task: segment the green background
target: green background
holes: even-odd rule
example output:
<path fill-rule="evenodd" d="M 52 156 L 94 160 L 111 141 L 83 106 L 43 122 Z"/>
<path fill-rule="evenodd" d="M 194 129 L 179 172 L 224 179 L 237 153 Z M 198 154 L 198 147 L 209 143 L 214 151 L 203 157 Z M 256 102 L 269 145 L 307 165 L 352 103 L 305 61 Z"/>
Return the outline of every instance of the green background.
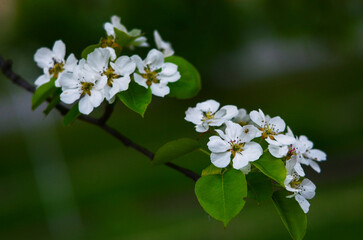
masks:
<path fill-rule="evenodd" d="M 272 116 L 281 116 L 297 135 L 305 134 L 315 143 L 315 147 L 324 150 L 328 156 L 328 161 L 321 164 L 322 174 L 307 170 L 307 176 L 317 184 L 317 196 L 311 201 L 306 239 L 356 239 L 361 237 L 363 217 L 362 137 L 363 101 L 363 4 L 360 0 L 350 1 L 322 0 L 273 1 L 261 0 L 254 1 L 158 0 L 93 0 L 89 1 L 71 0 L 0 0 L 0 55 L 14 61 L 14 70 L 32 83 L 41 72 L 33 61 L 33 53 L 42 46 L 51 47 L 55 40 L 62 39 L 67 45 L 67 54 L 74 52 L 78 58 L 86 46 L 96 43 L 104 33 L 103 24 L 114 14 L 119 15 L 128 29 L 141 28 L 153 46 L 152 31 L 157 28 L 163 38 L 171 42 L 177 55 L 184 57 L 199 69 L 204 87 L 196 98 L 186 101 L 154 97 L 144 119 L 119 103 L 109 123 L 128 137 L 154 151 L 167 141 L 182 137 L 197 137 L 193 125 L 183 120 L 185 110 L 198 102 L 212 98 L 224 104 L 232 104 L 251 110 L 260 108 Z M 127 149 L 113 138 L 97 128 L 78 121 L 70 127 L 63 127 L 57 111 L 44 118 L 41 109 L 31 112 L 31 95 L 12 84 L 0 74 L 0 239 L 231 239 L 290 239 L 270 200 L 260 204 L 248 199 L 243 211 L 224 229 L 223 224 L 210 218 L 199 205 L 194 194 L 194 182 L 177 172 L 162 166 L 152 167 L 148 159 L 131 149 Z M 177 162 L 200 172 L 209 162 L 205 155 L 196 153 Z M 139 54 L 145 56 L 147 50 L 139 50 Z"/>

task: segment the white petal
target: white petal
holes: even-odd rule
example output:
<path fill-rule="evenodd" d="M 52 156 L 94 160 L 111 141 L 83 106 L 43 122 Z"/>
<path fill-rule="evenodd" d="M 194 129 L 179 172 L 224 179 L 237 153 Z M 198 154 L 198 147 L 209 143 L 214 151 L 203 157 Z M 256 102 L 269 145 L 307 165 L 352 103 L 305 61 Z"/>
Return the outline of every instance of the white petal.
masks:
<path fill-rule="evenodd" d="M 307 155 L 308 157 L 314 160 L 319 161 L 325 161 L 326 159 L 326 154 L 322 151 L 317 149 L 313 149 L 311 150 L 307 153 Z"/>
<path fill-rule="evenodd" d="M 149 47 L 149 44 L 147 42 L 147 38 L 144 36 L 140 36 L 142 37 L 139 37 L 132 42 L 132 45 L 138 47 Z"/>
<path fill-rule="evenodd" d="M 237 136 L 239 138 L 242 134 L 242 127 L 238 124 L 235 123 L 231 121 L 227 121 L 226 124 L 226 126 L 225 133 L 228 138 L 232 140 L 237 140 Z"/>
<path fill-rule="evenodd" d="M 69 89 L 67 90 L 62 92 L 60 96 L 60 100 L 63 102 L 67 104 L 71 104 L 80 98 L 81 94 L 79 90 L 77 89 Z"/>
<path fill-rule="evenodd" d="M 246 124 L 250 120 L 249 115 L 248 115 L 246 110 L 242 108 L 238 110 L 238 114 L 231 120 L 237 123 L 242 123 Z"/>
<path fill-rule="evenodd" d="M 220 105 L 217 101 L 213 100 L 208 100 L 197 104 L 196 107 L 198 109 L 199 109 L 204 112 L 209 112 L 209 111 L 213 113 L 215 113 L 218 109 Z"/>
<path fill-rule="evenodd" d="M 53 46 L 53 51 L 55 58 L 59 61 L 64 61 L 65 54 L 66 50 L 65 43 L 64 45 L 63 41 L 59 40 L 55 42 Z"/>
<path fill-rule="evenodd" d="M 288 151 L 288 146 L 278 146 L 270 144 L 268 147 L 269 151 L 271 154 L 273 156 L 277 158 L 281 158 L 287 155 Z"/>
<path fill-rule="evenodd" d="M 108 66 L 109 61 L 111 56 L 111 52 L 108 49 L 104 48 L 97 48 L 91 53 L 87 56 L 87 63 L 92 69 L 98 73 L 102 73 Z"/>
<path fill-rule="evenodd" d="M 297 161 L 294 167 L 294 169 L 299 176 L 304 177 L 305 175 L 305 173 L 300 163 L 298 162 Z"/>
<path fill-rule="evenodd" d="M 248 159 L 239 153 L 236 153 L 236 154 L 232 161 L 233 161 L 233 168 L 238 169 L 238 170 L 243 168 L 246 167 L 249 163 Z"/>
<path fill-rule="evenodd" d="M 80 113 L 87 115 L 91 113 L 94 108 L 90 100 L 90 96 L 86 94 L 79 102 L 79 109 Z"/>
<path fill-rule="evenodd" d="M 311 199 L 315 196 L 315 192 L 316 188 L 315 184 L 311 181 L 309 179 L 305 178 L 301 183 L 300 185 L 300 189 L 302 190 L 300 194 L 305 198 L 307 199 Z"/>
<path fill-rule="evenodd" d="M 293 137 L 282 134 L 277 134 L 279 135 L 275 135 L 274 137 L 276 141 L 283 145 L 288 145 L 292 144 L 296 141 Z"/>
<path fill-rule="evenodd" d="M 78 60 L 76 58 L 73 53 L 69 55 L 66 61 L 66 63 L 64 67 L 66 71 L 68 71 L 72 72 L 77 64 Z"/>
<path fill-rule="evenodd" d="M 142 76 L 136 73 L 134 73 L 134 79 L 136 83 L 146 88 L 148 88 L 148 85 L 146 83 L 146 79 L 142 77 Z"/>
<path fill-rule="evenodd" d="M 134 61 L 132 61 L 130 57 L 126 56 L 121 56 L 113 63 L 111 62 L 110 64 L 117 74 L 122 75 L 122 76 L 129 75 L 135 71 L 136 65 Z"/>
<path fill-rule="evenodd" d="M 309 164 L 313 169 L 314 170 L 318 173 L 322 172 L 321 171 L 320 166 L 314 161 L 309 159 Z"/>
<path fill-rule="evenodd" d="M 128 33 L 128 32 L 124 25 L 121 24 L 121 18 L 115 15 L 114 14 L 111 18 L 111 22 L 114 27 L 126 33 Z"/>
<path fill-rule="evenodd" d="M 230 160 L 231 152 L 226 152 L 224 153 L 211 153 L 211 160 L 212 164 L 213 164 L 217 167 L 222 168 L 227 167 L 230 162 Z"/>
<path fill-rule="evenodd" d="M 279 117 L 275 117 L 271 119 L 268 123 L 269 127 L 273 129 L 275 133 L 279 133 L 284 131 L 286 126 L 285 122 Z"/>
<path fill-rule="evenodd" d="M 37 87 L 39 87 L 44 84 L 50 81 L 51 78 L 49 78 L 51 77 L 45 74 L 44 74 L 40 76 L 39 76 L 34 83 Z"/>
<path fill-rule="evenodd" d="M 220 137 L 216 136 L 212 136 L 209 138 L 209 142 L 207 144 L 208 148 L 211 152 L 218 153 L 226 152 L 230 147 L 230 146 L 227 142 L 223 141 Z"/>
<path fill-rule="evenodd" d="M 265 116 L 262 111 L 262 110 L 259 109 L 259 112 L 254 110 L 250 112 L 250 117 L 253 122 L 259 126 L 262 127 L 266 124 Z"/>
<path fill-rule="evenodd" d="M 104 28 L 108 36 L 115 36 L 114 30 L 114 26 L 110 23 L 108 23 L 108 22 L 104 24 Z"/>
<path fill-rule="evenodd" d="M 66 72 L 60 76 L 59 79 L 59 85 L 64 89 L 62 90 L 69 89 L 73 89 L 78 87 L 79 85 L 79 81 L 74 79 L 74 74 L 69 72 Z"/>
<path fill-rule="evenodd" d="M 166 76 L 170 76 L 175 74 L 178 70 L 178 66 L 176 64 L 167 62 L 163 64 L 162 71 L 159 73 Z"/>
<path fill-rule="evenodd" d="M 163 76 L 165 75 L 158 74 L 158 77 L 157 78 L 162 82 L 166 83 L 171 82 L 175 82 L 179 80 L 181 76 L 179 72 L 176 72 L 175 74 L 168 76 Z"/>
<path fill-rule="evenodd" d="M 299 137 L 299 141 L 303 144 L 305 145 L 306 149 L 308 149 L 308 150 L 313 148 L 313 142 L 309 140 L 308 139 L 306 136 L 303 135 Z"/>
<path fill-rule="evenodd" d="M 145 62 L 146 65 L 150 66 L 150 67 L 152 71 L 155 70 L 159 69 L 163 66 L 164 62 L 164 57 L 163 53 L 155 49 L 152 49 L 148 54 L 144 62 Z"/>
<path fill-rule="evenodd" d="M 209 126 L 208 125 L 200 124 L 195 126 L 196 131 L 201 133 L 205 132 L 209 130 Z"/>
<path fill-rule="evenodd" d="M 223 118 L 226 120 L 230 120 L 236 116 L 238 115 L 238 108 L 236 106 L 230 105 L 226 105 L 221 108 L 221 110 L 226 110 L 226 113 Z"/>
<path fill-rule="evenodd" d="M 244 145 L 242 153 L 243 158 L 245 158 L 248 162 L 255 161 L 259 159 L 263 152 L 263 150 L 261 146 L 257 143 L 253 142 L 249 142 Z"/>
<path fill-rule="evenodd" d="M 92 90 L 91 93 L 90 97 L 89 95 L 89 100 L 93 106 L 94 107 L 98 107 L 102 102 L 104 98 L 103 94 L 99 91 L 95 90 Z"/>
<path fill-rule="evenodd" d="M 185 114 L 186 114 L 185 118 L 183 118 L 187 121 L 191 122 L 195 124 L 201 124 L 202 122 L 203 115 L 201 111 L 196 109 L 197 108 L 188 108 Z"/>
<path fill-rule="evenodd" d="M 257 128 L 252 125 L 246 125 L 242 127 L 242 134 L 240 136 L 240 140 L 243 142 L 249 142 L 256 137 L 256 136 L 259 131 Z"/>
<path fill-rule="evenodd" d="M 304 212 L 305 214 L 308 213 L 310 205 L 310 204 L 305 198 L 298 194 L 295 196 L 295 200 L 297 201 Z"/>
<path fill-rule="evenodd" d="M 163 84 L 157 84 L 153 83 L 150 87 L 153 95 L 161 97 L 163 97 L 168 94 L 170 93 L 170 88 L 167 86 Z"/>
<path fill-rule="evenodd" d="M 40 68 L 51 68 L 53 65 L 53 53 L 50 49 L 46 48 L 41 48 L 37 50 L 34 56 L 34 60 Z"/>
<path fill-rule="evenodd" d="M 133 55 L 132 57 L 131 55 L 131 60 L 135 63 L 137 68 L 139 72 L 143 74 L 144 72 L 145 74 L 145 70 L 144 70 L 146 66 L 145 65 L 141 58 L 137 55 Z"/>

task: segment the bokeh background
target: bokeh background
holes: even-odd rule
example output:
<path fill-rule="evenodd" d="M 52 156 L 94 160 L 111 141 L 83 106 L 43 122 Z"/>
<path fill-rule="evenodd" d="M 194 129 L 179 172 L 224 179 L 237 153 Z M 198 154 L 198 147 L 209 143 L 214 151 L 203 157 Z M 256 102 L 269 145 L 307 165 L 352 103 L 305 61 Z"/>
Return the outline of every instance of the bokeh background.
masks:
<path fill-rule="evenodd" d="M 224 104 L 234 104 L 249 110 L 260 108 L 272 116 L 280 115 L 297 135 L 305 134 L 315 143 L 315 147 L 328 153 L 328 161 L 321 164 L 321 175 L 309 170 L 307 174 L 317 185 L 317 196 L 311 201 L 306 239 L 358 239 L 362 237 L 363 211 L 362 141 L 363 129 L 363 3 L 359 0 L 297 0 L 293 1 L 275 0 L 230 0 L 218 1 L 196 0 L 88 0 L 0 0 L 0 55 L 14 61 L 14 70 L 32 83 L 41 72 L 33 61 L 33 53 L 42 46 L 52 47 L 55 40 L 62 39 L 66 44 L 68 53 L 74 52 L 78 58 L 83 48 L 98 41 L 104 33 L 103 24 L 114 14 L 121 16 L 124 24 L 130 29 L 136 27 L 142 29 L 153 45 L 152 31 L 157 28 L 164 39 L 171 42 L 177 54 L 189 60 L 200 70 L 204 87 L 196 98 L 184 101 L 154 97 L 144 119 L 119 104 L 109 123 L 132 139 L 154 151 L 165 142 L 181 137 L 197 137 L 193 125 L 183 120 L 185 110 L 200 101 L 212 98 Z M 0 73 L 0 239 L 8 240 L 35 239 L 73 240 L 124 239 L 290 239 L 270 200 L 260 204 L 249 200 L 240 215 L 231 221 L 227 228 L 207 215 L 199 205 L 193 191 L 193 182 L 179 173 L 162 166 L 153 168 L 148 159 L 131 149 L 127 149 L 113 138 L 95 127 L 82 122 L 76 122 L 70 127 L 64 127 L 57 111 L 44 118 L 41 110 L 30 111 L 31 95 L 11 83 Z M 208 164 L 208 159 L 198 153 L 177 162 L 200 172 Z"/>

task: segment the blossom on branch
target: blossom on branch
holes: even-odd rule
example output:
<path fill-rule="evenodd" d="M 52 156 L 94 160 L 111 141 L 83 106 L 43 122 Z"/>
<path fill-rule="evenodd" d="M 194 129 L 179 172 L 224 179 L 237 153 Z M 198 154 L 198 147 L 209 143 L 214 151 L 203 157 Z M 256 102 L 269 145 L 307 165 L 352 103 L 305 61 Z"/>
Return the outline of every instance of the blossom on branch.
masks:
<path fill-rule="evenodd" d="M 52 50 L 48 48 L 43 47 L 37 50 L 34 56 L 34 60 L 39 67 L 43 69 L 43 74 L 36 79 L 35 84 L 38 87 L 50 81 L 51 78 L 56 78 L 55 86 L 60 87 L 59 83 L 59 79 L 64 72 L 72 72 L 77 63 L 77 59 L 75 58 L 74 54 L 70 54 L 65 61 L 66 48 L 64 43 L 60 39 L 54 43 Z"/>
<path fill-rule="evenodd" d="M 238 115 L 238 110 L 236 106 L 230 105 L 223 106 L 221 109 L 219 109 L 220 103 L 214 100 L 208 100 L 197 104 L 195 108 L 190 108 L 186 111 L 186 115 L 185 120 L 194 123 L 197 132 L 207 132 L 210 126 L 215 127 L 219 127 L 227 121 L 233 118 Z"/>
<path fill-rule="evenodd" d="M 135 63 L 138 71 L 133 74 L 135 82 L 142 86 L 146 88 L 151 88 L 152 94 L 157 96 L 162 97 L 170 93 L 170 88 L 168 87 L 168 83 L 175 82 L 179 80 L 181 76 L 178 70 L 178 66 L 173 63 L 164 62 L 164 57 L 163 53 L 153 48 L 148 54 L 144 61 L 137 55 L 133 55 L 131 58 Z"/>

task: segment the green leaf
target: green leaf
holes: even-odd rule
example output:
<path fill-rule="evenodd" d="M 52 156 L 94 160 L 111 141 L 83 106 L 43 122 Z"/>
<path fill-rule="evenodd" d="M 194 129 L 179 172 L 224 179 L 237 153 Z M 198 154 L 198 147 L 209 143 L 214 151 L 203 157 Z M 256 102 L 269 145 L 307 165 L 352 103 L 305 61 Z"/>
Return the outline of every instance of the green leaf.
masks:
<path fill-rule="evenodd" d="M 145 88 L 139 85 L 133 81 L 131 81 L 129 85 L 129 86 L 128 90 L 124 91 L 121 92 L 117 94 L 118 98 L 129 108 L 134 111 L 138 113 L 143 117 L 147 108 L 151 101 L 152 97 L 151 89 L 149 88 Z"/>
<path fill-rule="evenodd" d="M 81 57 L 85 59 L 87 59 L 88 54 L 92 53 L 96 48 L 100 47 L 100 44 L 95 44 L 91 45 L 85 48 L 82 52 Z"/>
<path fill-rule="evenodd" d="M 115 42 L 122 47 L 124 47 L 132 45 L 133 41 L 139 37 L 137 30 L 133 30 L 135 31 L 131 33 L 134 35 L 130 35 L 116 28 L 114 28 L 115 35 L 116 37 Z"/>
<path fill-rule="evenodd" d="M 62 89 L 57 89 L 57 91 L 53 94 L 52 99 L 49 103 L 45 110 L 42 112 L 46 115 L 48 115 L 53 108 L 58 104 L 60 103 L 60 95 L 62 91 L 60 90 Z"/>
<path fill-rule="evenodd" d="M 248 197 L 254 199 L 259 202 L 261 202 L 271 198 L 273 193 L 272 183 L 270 179 L 263 174 L 258 172 L 251 172 L 246 176 L 248 188 Z"/>
<path fill-rule="evenodd" d="M 42 85 L 38 88 L 36 90 L 32 98 L 32 110 L 34 110 L 38 107 L 49 97 L 56 91 L 57 91 L 57 87 L 56 89 L 55 84 L 56 79 L 55 78 L 51 78 L 50 81 Z"/>
<path fill-rule="evenodd" d="M 160 147 L 155 154 L 154 158 L 152 162 L 154 166 L 169 162 L 173 160 L 188 154 L 200 148 L 200 146 L 199 142 L 193 139 L 187 138 L 181 138 L 167 143 Z"/>
<path fill-rule="evenodd" d="M 293 198 L 286 198 L 290 193 L 285 190 L 275 191 L 272 198 L 275 206 L 280 216 L 283 223 L 289 232 L 291 236 L 294 240 L 299 240 L 303 239 L 306 231 L 307 225 L 307 218 L 297 201 Z"/>
<path fill-rule="evenodd" d="M 282 186 L 284 187 L 284 181 L 286 177 L 286 169 L 284 164 L 282 160 L 274 157 L 268 152 L 265 152 L 260 158 L 260 159 L 251 163 L 255 166 L 262 172 L 267 176 L 271 178 L 277 182 Z"/>
<path fill-rule="evenodd" d="M 68 126 L 72 124 L 79 115 L 80 117 L 81 113 L 79 112 L 79 108 L 78 103 L 74 105 L 73 105 L 71 109 L 69 111 L 65 116 L 63 122 L 65 126 Z"/>
<path fill-rule="evenodd" d="M 208 167 L 202 170 L 202 174 L 200 175 L 205 176 L 210 175 L 221 174 L 222 168 L 218 168 L 212 164 L 211 163 Z"/>
<path fill-rule="evenodd" d="M 186 60 L 178 56 L 170 56 L 165 59 L 165 62 L 170 62 L 176 64 L 181 75 L 181 77 L 178 81 L 167 84 L 170 88 L 170 94 L 167 96 L 174 97 L 180 99 L 186 99 L 191 98 L 197 95 L 201 88 L 201 83 L 200 76 L 196 68 L 190 63 Z"/>
<path fill-rule="evenodd" d="M 195 189 L 195 193 L 197 197 L 199 202 L 203 208 L 209 215 L 218 220 L 223 222 L 226 227 L 229 221 L 239 213 L 242 209 L 245 203 L 246 202 L 242 199 L 247 196 L 247 185 L 245 177 L 243 173 L 239 170 L 231 169 L 221 175 L 211 175 L 203 176 L 196 182 Z"/>

